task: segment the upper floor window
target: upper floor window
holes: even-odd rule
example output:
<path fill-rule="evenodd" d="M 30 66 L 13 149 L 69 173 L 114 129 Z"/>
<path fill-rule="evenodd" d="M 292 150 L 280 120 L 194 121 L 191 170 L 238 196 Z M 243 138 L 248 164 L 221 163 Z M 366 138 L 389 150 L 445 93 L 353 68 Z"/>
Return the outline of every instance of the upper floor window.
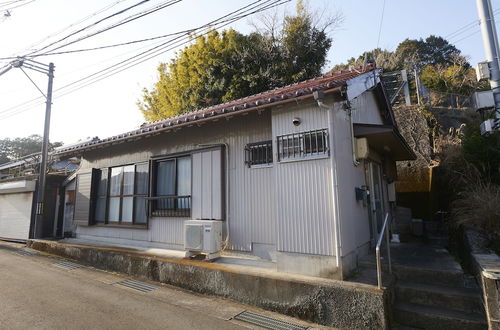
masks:
<path fill-rule="evenodd" d="M 152 215 L 157 216 L 190 216 L 191 204 L 191 156 L 179 157 L 159 160 L 154 163 L 155 172 L 154 179 L 154 195 L 151 199 L 152 203 Z"/>
<path fill-rule="evenodd" d="M 259 165 L 272 165 L 273 161 L 272 141 L 271 140 L 267 141 L 260 142 L 247 144 L 245 148 L 245 162 L 248 166 Z"/>
<path fill-rule="evenodd" d="M 322 129 L 310 131 L 279 136 L 277 137 L 278 159 L 279 161 L 293 159 L 297 159 L 328 155 L 329 150 L 328 145 L 328 129 Z"/>
<path fill-rule="evenodd" d="M 145 163 L 101 169 L 99 175 L 97 183 L 96 199 L 95 220 L 98 223 L 146 224 L 147 220 L 146 205 L 146 199 L 148 192 L 149 165 Z"/>

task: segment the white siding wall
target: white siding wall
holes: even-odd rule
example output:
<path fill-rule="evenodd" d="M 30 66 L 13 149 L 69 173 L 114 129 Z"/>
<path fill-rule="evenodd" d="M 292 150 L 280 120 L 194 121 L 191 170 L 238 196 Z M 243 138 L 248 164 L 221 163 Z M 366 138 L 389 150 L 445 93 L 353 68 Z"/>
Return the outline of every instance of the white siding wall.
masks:
<path fill-rule="evenodd" d="M 368 207 L 363 206 L 362 202 L 356 201 L 355 194 L 355 187 L 360 187 L 366 184 L 363 161 L 356 168 L 353 163 L 350 126 L 349 118 L 344 110 L 336 108 L 334 118 L 335 140 L 338 178 L 338 185 L 340 193 L 338 197 L 341 226 L 341 243 L 343 256 L 349 255 L 359 247 L 369 242 L 370 238 Z"/>
<path fill-rule="evenodd" d="M 368 207 L 363 206 L 362 202 L 356 202 L 354 188 L 367 184 L 365 176 L 365 166 L 369 166 L 363 160 L 356 168 L 353 164 L 350 127 L 349 118 L 344 110 L 337 108 L 335 111 L 334 123 L 335 127 L 335 135 L 337 148 L 336 150 L 339 191 L 340 191 L 339 198 L 341 226 L 342 252 L 343 256 L 351 254 L 358 248 L 370 242 L 369 220 Z M 351 102 L 353 122 L 357 123 L 361 123 L 382 125 L 383 123 L 374 94 L 371 92 L 365 92 Z"/>
<path fill-rule="evenodd" d="M 192 156 L 192 217 L 195 219 L 208 219 L 219 220 L 223 219 L 222 199 L 223 195 L 222 169 L 222 153 L 220 149 L 194 153 Z"/>
<path fill-rule="evenodd" d="M 135 241 L 151 242 L 160 243 L 174 247 L 182 248 L 183 242 L 183 225 L 185 218 L 158 218 L 154 217 L 150 219 L 148 230 L 142 229 L 136 229 L 109 227 L 83 227 L 79 226 L 77 229 L 77 234 L 82 235 L 89 238 L 94 237 L 97 239 L 110 238 Z"/>
<path fill-rule="evenodd" d="M 282 162 L 275 165 L 276 212 L 278 239 L 278 250 L 284 252 L 291 252 L 334 256 L 333 215 L 331 183 L 329 158 L 289 162 Z M 327 111 L 318 107 L 313 101 L 306 104 L 273 110 L 273 136 L 276 136 L 319 129 L 328 128 L 328 122 Z M 298 117 L 302 120 L 299 126 L 293 125 L 292 121 L 294 117 Z M 276 150 L 276 141 L 274 141 L 275 160 L 277 159 Z"/>
<path fill-rule="evenodd" d="M 229 206 L 230 248 L 237 250 L 250 251 L 253 243 L 276 244 L 273 167 L 259 168 L 250 168 L 246 166 L 244 148 L 247 143 L 271 140 L 271 111 L 265 111 L 260 114 L 256 113 L 235 117 L 228 120 L 222 119 L 204 126 L 187 128 L 134 142 L 123 143 L 112 147 L 87 153 L 82 161 L 80 172 L 92 168 L 100 168 L 147 161 L 152 155 L 165 155 L 198 149 L 202 145 L 222 143 L 227 145 L 229 152 L 228 164 L 224 164 L 223 168 L 228 168 L 229 188 Z M 162 243 L 181 247 L 183 243 L 183 221 L 188 218 L 151 218 L 148 230 L 133 229 L 109 228 L 99 226 L 79 227 L 77 233 L 88 238 L 94 236 L 98 238 L 110 237 Z"/>

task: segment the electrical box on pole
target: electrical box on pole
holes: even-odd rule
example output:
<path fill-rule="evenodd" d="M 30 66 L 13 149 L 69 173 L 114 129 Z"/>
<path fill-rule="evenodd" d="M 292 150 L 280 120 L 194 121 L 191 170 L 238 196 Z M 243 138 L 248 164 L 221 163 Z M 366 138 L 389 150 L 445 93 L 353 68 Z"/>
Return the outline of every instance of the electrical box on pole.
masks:
<path fill-rule="evenodd" d="M 476 72 L 477 80 L 480 81 L 484 79 L 490 79 L 490 72 L 489 63 L 486 61 L 481 62 L 477 63 L 476 70 Z"/>
<path fill-rule="evenodd" d="M 485 53 L 487 61 L 478 64 L 477 74 L 478 78 L 489 78 L 491 89 L 492 89 L 495 108 L 495 118 L 487 120 L 481 124 L 481 134 L 486 135 L 500 131 L 500 77 L 498 40 L 493 13 L 490 0 L 476 0 L 476 2 L 481 29 Z"/>

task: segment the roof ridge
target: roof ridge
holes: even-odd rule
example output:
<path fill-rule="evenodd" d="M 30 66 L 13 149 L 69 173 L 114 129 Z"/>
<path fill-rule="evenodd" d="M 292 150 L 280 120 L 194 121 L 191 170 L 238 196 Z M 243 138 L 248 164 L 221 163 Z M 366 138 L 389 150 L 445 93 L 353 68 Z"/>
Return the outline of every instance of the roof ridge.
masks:
<path fill-rule="evenodd" d="M 255 94 L 249 95 L 238 99 L 232 100 L 202 108 L 192 110 L 172 116 L 153 121 L 143 123 L 139 128 L 144 128 L 156 125 L 169 120 L 173 120 L 178 118 L 182 118 L 186 116 L 193 115 L 213 109 L 219 109 L 228 106 L 233 106 L 246 100 L 258 98 L 260 96 L 269 95 L 274 92 L 283 91 L 299 87 L 306 87 L 311 83 L 316 83 L 323 80 L 329 80 L 333 78 L 339 78 L 344 75 L 353 74 L 359 75 L 370 71 L 374 69 L 373 65 L 369 64 L 365 66 L 360 66 L 347 70 L 341 70 L 334 72 L 330 72 L 317 77 L 312 78 L 280 87 L 278 87 Z"/>
<path fill-rule="evenodd" d="M 345 70 L 327 74 L 300 82 L 277 88 L 248 96 L 238 99 L 183 113 L 156 121 L 145 123 L 133 130 L 102 139 L 88 141 L 81 144 L 59 149 L 55 153 L 60 154 L 78 150 L 81 150 L 101 145 L 114 143 L 120 140 L 134 139 L 154 134 L 159 134 L 160 131 L 165 131 L 177 126 L 184 124 L 188 124 L 200 120 L 207 119 L 229 114 L 233 112 L 246 111 L 270 106 L 274 103 L 311 95 L 314 91 L 331 89 L 340 87 L 346 84 L 347 81 L 360 75 L 371 71 L 376 68 L 371 65 L 363 67 L 359 67 L 360 70 Z"/>

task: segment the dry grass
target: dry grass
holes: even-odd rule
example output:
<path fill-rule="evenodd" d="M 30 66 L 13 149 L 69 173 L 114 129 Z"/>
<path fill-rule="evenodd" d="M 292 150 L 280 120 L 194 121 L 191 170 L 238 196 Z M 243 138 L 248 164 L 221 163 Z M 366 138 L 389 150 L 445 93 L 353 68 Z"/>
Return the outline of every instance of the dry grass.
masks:
<path fill-rule="evenodd" d="M 484 229 L 488 233 L 497 236 L 500 232 L 500 186 L 489 183 L 479 183 L 469 185 L 466 189 L 459 193 L 458 197 L 452 204 L 454 218 L 458 224 L 463 224 L 470 225 Z"/>

